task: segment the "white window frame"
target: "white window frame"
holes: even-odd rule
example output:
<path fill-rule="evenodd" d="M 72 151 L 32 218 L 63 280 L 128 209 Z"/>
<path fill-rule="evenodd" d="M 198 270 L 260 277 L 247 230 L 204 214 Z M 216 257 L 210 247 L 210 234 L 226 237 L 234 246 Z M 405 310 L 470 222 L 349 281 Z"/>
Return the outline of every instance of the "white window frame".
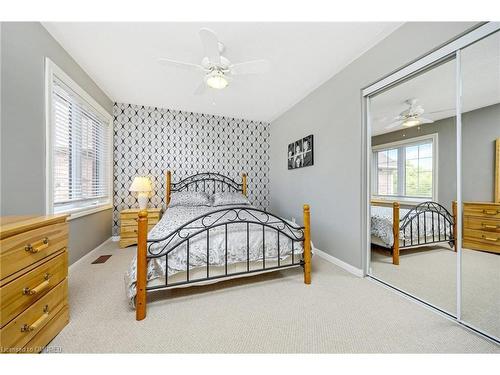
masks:
<path fill-rule="evenodd" d="M 372 170 L 371 174 L 373 177 L 371 183 L 371 190 L 373 193 L 372 199 L 381 200 L 386 200 L 389 202 L 399 201 L 397 202 L 404 202 L 407 204 L 416 204 L 430 200 L 437 202 L 438 200 L 438 158 L 439 154 L 438 149 L 438 133 L 433 133 L 422 136 L 410 138 L 403 140 L 377 145 L 372 147 Z M 388 149 L 392 149 L 422 142 L 432 140 L 433 175 L 432 176 L 432 198 L 423 198 L 399 196 L 378 195 L 377 182 L 377 161 L 375 156 L 376 152 L 382 151 Z M 398 170 L 404 169 L 404 165 L 400 165 L 406 161 L 398 157 Z M 398 174 L 398 185 L 406 182 Z"/>
<path fill-rule="evenodd" d="M 97 111 L 108 123 L 109 141 L 108 169 L 109 173 L 108 180 L 108 199 L 104 202 L 95 203 L 89 206 L 72 208 L 57 214 L 69 214 L 69 220 L 112 208 L 113 192 L 113 116 L 108 112 L 83 89 L 60 68 L 53 62 L 49 58 L 45 58 L 45 110 L 46 132 L 45 152 L 46 156 L 46 214 L 50 215 L 54 213 L 54 193 L 53 184 L 54 180 L 53 173 L 53 146 L 55 129 L 54 114 L 52 101 L 53 81 L 55 76 L 75 92 Z"/>

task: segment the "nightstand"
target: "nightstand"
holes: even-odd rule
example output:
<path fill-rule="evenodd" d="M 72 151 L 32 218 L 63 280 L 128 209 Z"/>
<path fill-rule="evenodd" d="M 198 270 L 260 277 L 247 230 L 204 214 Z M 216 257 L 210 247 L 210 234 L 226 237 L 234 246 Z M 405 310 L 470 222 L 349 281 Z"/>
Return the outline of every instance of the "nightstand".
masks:
<path fill-rule="evenodd" d="M 132 209 L 125 209 L 120 212 L 120 240 L 119 244 L 121 248 L 123 248 L 132 245 L 137 244 L 137 232 L 138 226 L 137 222 L 138 214 L 140 210 L 139 208 L 134 208 Z M 160 208 L 148 208 L 148 232 L 158 223 L 161 217 L 162 209 Z"/>
<path fill-rule="evenodd" d="M 468 249 L 499 253 L 500 255 L 500 203 L 478 202 L 463 202 L 463 247 Z"/>

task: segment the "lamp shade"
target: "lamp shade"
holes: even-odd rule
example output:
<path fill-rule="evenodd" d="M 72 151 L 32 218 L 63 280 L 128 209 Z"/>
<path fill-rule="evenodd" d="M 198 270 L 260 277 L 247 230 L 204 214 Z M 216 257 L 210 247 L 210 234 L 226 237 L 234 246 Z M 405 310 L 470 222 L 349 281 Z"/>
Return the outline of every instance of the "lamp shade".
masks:
<path fill-rule="evenodd" d="M 129 189 L 129 191 L 134 192 L 150 192 L 152 191 L 152 187 L 150 179 L 147 177 L 141 177 L 137 176 L 139 177 L 135 177 Z"/>

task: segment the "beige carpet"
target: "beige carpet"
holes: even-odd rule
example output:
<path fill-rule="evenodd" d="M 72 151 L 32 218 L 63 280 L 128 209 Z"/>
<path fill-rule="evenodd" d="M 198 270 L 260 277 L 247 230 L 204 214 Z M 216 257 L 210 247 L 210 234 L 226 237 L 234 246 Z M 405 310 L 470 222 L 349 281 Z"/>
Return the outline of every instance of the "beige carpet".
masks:
<path fill-rule="evenodd" d="M 145 321 L 137 322 L 133 311 L 128 307 L 124 291 L 123 275 L 135 251 L 135 247 L 119 250 L 116 243 L 110 242 L 86 256 L 70 268 L 70 298 L 71 320 L 68 326 L 52 341 L 51 345 L 60 346 L 63 353 L 74 352 L 166 352 L 189 353 L 219 352 L 286 353 L 306 352 L 329 353 L 376 352 L 500 352 L 500 348 L 437 314 L 369 280 L 358 278 L 323 260 L 317 256 L 313 257 L 313 281 L 311 286 L 303 285 L 301 269 L 297 269 L 216 284 L 209 286 L 162 292 L 160 297 L 148 304 L 148 315 Z M 99 265 L 90 265 L 94 259 L 103 254 L 113 254 L 109 261 Z"/>
<path fill-rule="evenodd" d="M 431 246 L 401 251 L 400 266 L 394 266 L 389 251 L 374 247 L 372 253 L 372 274 L 377 277 L 438 307 L 453 314 L 456 314 L 456 267 L 457 255 L 446 246 Z M 462 319 L 467 322 L 490 333 L 495 336 L 500 337 L 500 255 L 467 249 L 463 249 L 462 262 Z"/>

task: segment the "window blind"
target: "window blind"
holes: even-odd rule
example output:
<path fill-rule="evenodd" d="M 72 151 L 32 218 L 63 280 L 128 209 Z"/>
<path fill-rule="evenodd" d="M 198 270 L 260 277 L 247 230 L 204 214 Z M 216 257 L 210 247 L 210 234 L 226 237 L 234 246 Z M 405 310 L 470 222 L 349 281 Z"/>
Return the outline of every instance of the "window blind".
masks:
<path fill-rule="evenodd" d="M 55 75 L 52 84 L 53 151 L 53 194 L 54 212 L 66 211 L 75 208 L 90 206 L 109 201 L 110 167 L 109 152 L 111 144 L 108 121 L 94 108 Z"/>

